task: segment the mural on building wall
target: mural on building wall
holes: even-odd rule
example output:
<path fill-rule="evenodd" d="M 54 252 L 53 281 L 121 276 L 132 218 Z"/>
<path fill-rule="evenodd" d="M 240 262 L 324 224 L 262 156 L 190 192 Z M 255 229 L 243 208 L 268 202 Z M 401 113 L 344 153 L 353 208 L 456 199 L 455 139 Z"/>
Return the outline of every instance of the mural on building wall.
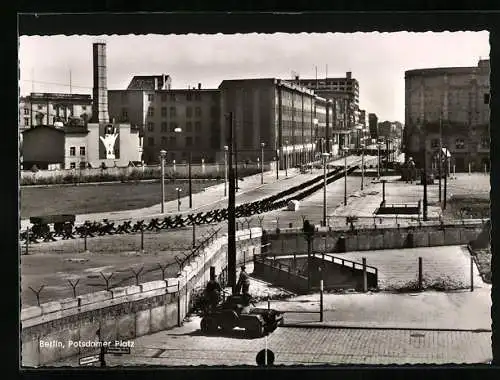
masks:
<path fill-rule="evenodd" d="M 119 127 L 115 126 L 111 124 L 105 125 L 99 125 L 99 138 L 102 143 L 99 146 L 99 159 L 119 159 L 120 155 L 119 146 L 120 146 L 119 139 Z"/>

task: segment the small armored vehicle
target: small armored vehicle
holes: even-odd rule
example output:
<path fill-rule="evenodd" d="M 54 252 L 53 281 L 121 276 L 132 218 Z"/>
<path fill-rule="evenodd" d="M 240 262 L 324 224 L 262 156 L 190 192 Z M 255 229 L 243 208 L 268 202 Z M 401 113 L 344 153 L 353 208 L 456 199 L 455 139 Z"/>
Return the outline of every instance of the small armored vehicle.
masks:
<path fill-rule="evenodd" d="M 260 308 L 256 308 L 246 295 L 232 295 L 227 298 L 213 310 L 207 311 L 201 321 L 201 331 L 207 333 L 215 333 L 220 329 L 225 332 L 232 331 L 235 327 L 244 328 L 248 336 L 254 338 L 261 337 L 273 331 L 280 325 L 284 323 L 283 313 L 274 309 Z"/>

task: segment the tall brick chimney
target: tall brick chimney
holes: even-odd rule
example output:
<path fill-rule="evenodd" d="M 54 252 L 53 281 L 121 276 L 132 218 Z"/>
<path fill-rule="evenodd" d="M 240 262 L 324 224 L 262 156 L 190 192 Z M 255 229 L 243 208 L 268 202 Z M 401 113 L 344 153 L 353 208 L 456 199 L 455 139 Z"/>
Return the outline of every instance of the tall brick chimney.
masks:
<path fill-rule="evenodd" d="M 92 123 L 109 123 L 108 105 L 107 82 L 106 53 L 106 42 L 98 42 L 93 44 L 93 102 Z"/>

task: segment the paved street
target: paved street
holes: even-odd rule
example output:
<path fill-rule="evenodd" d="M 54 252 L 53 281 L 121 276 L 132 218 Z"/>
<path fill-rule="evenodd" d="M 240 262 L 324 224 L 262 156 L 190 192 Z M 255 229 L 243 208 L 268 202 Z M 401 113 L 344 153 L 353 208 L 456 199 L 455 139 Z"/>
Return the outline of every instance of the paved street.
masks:
<path fill-rule="evenodd" d="M 280 327 L 267 338 L 267 347 L 275 353 L 275 365 L 356 364 L 407 364 L 484 363 L 492 358 L 490 332 L 442 331 L 342 329 L 326 328 L 302 328 Z M 107 366 L 159 365 L 166 366 L 228 365 L 256 365 L 256 354 L 266 346 L 266 338 L 247 339 L 241 330 L 236 330 L 229 336 L 203 336 L 199 330 L 199 319 L 195 318 L 182 327 L 142 337 L 136 339 L 130 355 L 118 356 L 107 355 Z M 58 365 L 77 365 L 78 357 L 54 364 Z"/>

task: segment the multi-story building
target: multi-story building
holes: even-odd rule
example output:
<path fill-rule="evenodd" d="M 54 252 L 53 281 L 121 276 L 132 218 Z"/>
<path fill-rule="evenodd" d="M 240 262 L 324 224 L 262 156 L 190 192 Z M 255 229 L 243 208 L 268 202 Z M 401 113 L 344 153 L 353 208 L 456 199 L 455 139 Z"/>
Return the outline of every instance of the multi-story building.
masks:
<path fill-rule="evenodd" d="M 31 93 L 30 95 L 20 98 L 19 113 L 20 129 L 23 130 L 32 126 L 41 125 L 53 125 L 58 121 L 65 123 L 72 117 L 79 118 L 90 119 L 92 115 L 92 99 L 91 95 L 79 94 L 45 93 Z"/>
<path fill-rule="evenodd" d="M 480 60 L 477 66 L 471 67 L 434 68 L 405 71 L 405 133 L 403 148 L 407 158 L 411 155 L 417 163 L 422 165 L 424 152 L 428 155 L 427 163 L 439 148 L 440 143 L 450 151 L 452 164 L 456 166 L 457 171 L 467 170 L 470 163 L 472 170 L 483 170 L 484 165 L 489 166 L 489 108 L 490 86 L 489 82 L 490 68 L 490 60 Z"/>
<path fill-rule="evenodd" d="M 233 135 L 236 148 L 237 161 L 244 160 L 256 161 L 260 154 L 261 143 L 265 144 L 264 152 L 266 162 L 279 158 L 280 168 L 294 166 L 311 161 L 317 153 L 328 150 L 333 151 L 338 140 L 331 130 L 332 116 L 332 102 L 318 96 L 310 89 L 292 82 L 273 78 L 257 79 L 224 80 L 219 86 L 221 99 L 221 127 L 219 160 L 223 152 L 223 148 L 227 143 L 229 127 L 227 116 L 232 112 L 233 118 Z"/>
<path fill-rule="evenodd" d="M 313 79 L 301 79 L 296 77 L 296 82 L 310 89 L 314 90 L 315 93 L 323 98 L 333 101 L 334 123 L 332 129 L 341 136 L 340 147 L 344 146 L 354 148 L 356 144 L 353 144 L 357 137 L 357 131 L 356 127 L 359 119 L 359 83 L 356 79 L 352 77 L 352 72 L 347 72 L 345 77 Z"/>
<path fill-rule="evenodd" d="M 371 139 L 378 139 L 378 117 L 373 113 L 369 113 L 368 116 L 369 132 Z"/>
<path fill-rule="evenodd" d="M 61 127 L 42 125 L 26 129 L 22 134 L 22 147 L 23 169 L 28 170 L 35 165 L 40 169 L 83 169 L 88 167 L 97 168 L 103 165 L 107 167 L 120 166 L 126 166 L 131 162 L 141 161 L 141 138 L 138 130 L 126 124 L 114 123 L 103 124 L 95 123 L 83 123 L 79 125 L 68 125 Z"/>
<path fill-rule="evenodd" d="M 219 144 L 220 138 L 220 92 L 215 89 L 201 89 L 201 83 L 196 88 L 177 90 L 170 87 L 170 76 L 134 77 L 126 90 L 108 90 L 108 103 L 110 118 L 123 122 L 127 122 L 144 131 L 144 162 L 154 163 L 159 161 L 160 150 L 167 150 L 166 160 L 181 162 L 189 160 L 189 154 L 194 162 L 200 162 L 202 158 L 207 162 L 214 161 L 216 153 L 220 148 Z"/>

